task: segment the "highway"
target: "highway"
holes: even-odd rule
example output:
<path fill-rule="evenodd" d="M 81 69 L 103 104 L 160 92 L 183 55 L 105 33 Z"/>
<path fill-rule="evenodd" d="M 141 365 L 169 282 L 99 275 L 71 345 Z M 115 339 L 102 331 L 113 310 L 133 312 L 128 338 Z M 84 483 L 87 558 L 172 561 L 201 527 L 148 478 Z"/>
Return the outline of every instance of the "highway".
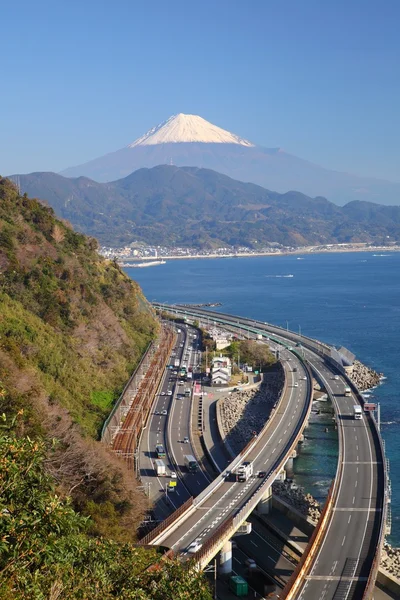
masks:
<path fill-rule="evenodd" d="M 190 433 L 191 397 L 184 397 L 184 390 L 191 387 L 190 382 L 180 382 L 177 367 L 173 369 L 166 369 L 146 428 L 143 433 L 139 448 L 139 461 L 141 481 L 154 505 L 154 512 L 157 519 L 162 519 L 183 503 L 192 495 L 197 495 L 209 484 L 209 480 L 201 469 L 195 474 L 188 474 L 183 459 L 185 454 L 194 454 Z M 195 371 L 200 361 L 199 340 L 197 331 L 193 328 L 180 326 L 176 345 L 171 356 L 170 364 L 175 366 L 175 359 L 191 368 Z M 167 477 L 157 476 L 155 471 L 156 447 L 161 443 L 166 451 L 166 457 L 162 459 L 166 465 Z M 176 486 L 172 491 L 169 487 L 170 481 L 176 481 Z M 170 478 L 171 473 L 176 473 L 177 479 Z M 185 437 L 190 441 L 184 443 Z"/>
<path fill-rule="evenodd" d="M 237 482 L 230 478 L 219 477 L 204 491 L 190 515 L 172 531 L 168 533 L 160 535 L 155 543 L 161 543 L 186 557 L 188 545 L 196 539 L 200 539 L 202 545 L 211 538 L 216 527 L 231 517 L 235 516 L 238 511 L 264 482 L 266 478 L 260 478 L 254 475 L 245 482 Z M 288 385 L 287 390 L 281 403 L 271 418 L 268 432 L 254 440 L 254 446 L 245 459 L 254 463 L 254 472 L 263 471 L 267 473 L 267 477 L 272 475 L 282 462 L 288 448 L 299 433 L 310 407 L 310 383 L 303 369 L 295 373 L 287 368 L 287 377 Z"/>
<path fill-rule="evenodd" d="M 341 434 L 342 467 L 338 471 L 337 487 L 338 491 L 334 510 L 322 543 L 316 556 L 311 570 L 299 595 L 299 599 L 318 598 L 361 598 L 370 572 L 377 545 L 384 498 L 384 481 L 379 477 L 382 467 L 382 456 L 377 457 L 377 445 L 368 422 L 369 416 L 364 415 L 360 421 L 353 418 L 353 406 L 359 402 L 354 395 L 348 397 L 344 395 L 345 382 L 332 380 L 331 370 L 320 360 L 314 359 L 313 366 L 333 399 Z M 381 469 L 377 469 L 379 460 Z"/>
<path fill-rule="evenodd" d="M 249 327 L 251 331 L 264 331 L 287 345 L 288 339 L 302 343 L 302 350 L 316 378 L 324 385 L 334 404 L 339 428 L 340 458 L 335 486 L 334 506 L 321 542 L 304 579 L 296 594 L 289 597 L 307 600 L 312 598 L 342 600 L 363 598 L 369 575 L 373 566 L 380 535 L 385 497 L 385 482 L 384 459 L 378 437 L 368 415 L 364 414 L 362 420 L 353 420 L 353 406 L 359 402 L 356 395 L 344 396 L 344 390 L 347 380 L 342 377 L 334 378 L 337 373 L 316 351 L 328 353 L 322 344 L 272 326 L 267 324 L 220 313 L 197 309 L 193 311 L 196 316 L 224 322 L 234 326 Z M 185 541 L 183 537 L 173 543 L 177 547 Z M 189 312 L 184 307 L 181 312 Z"/>

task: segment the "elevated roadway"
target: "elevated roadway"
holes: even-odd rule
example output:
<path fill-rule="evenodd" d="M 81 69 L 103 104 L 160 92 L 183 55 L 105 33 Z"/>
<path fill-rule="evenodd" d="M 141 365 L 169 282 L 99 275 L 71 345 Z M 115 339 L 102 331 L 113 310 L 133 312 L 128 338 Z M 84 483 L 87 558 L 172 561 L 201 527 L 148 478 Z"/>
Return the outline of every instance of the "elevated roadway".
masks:
<path fill-rule="evenodd" d="M 387 495 L 386 465 L 380 436 L 372 416 L 364 413 L 362 420 L 353 420 L 353 405 L 364 402 L 353 385 L 351 396 L 344 396 L 344 389 L 349 383 L 340 366 L 336 370 L 329 346 L 268 324 L 221 313 L 198 309 L 190 310 L 186 307 L 169 307 L 194 318 L 209 319 L 219 324 L 244 329 L 252 336 L 261 333 L 287 346 L 292 343 L 301 343 L 301 351 L 308 362 L 316 378 L 323 384 L 334 405 L 339 429 L 339 457 L 337 475 L 325 508 L 325 512 L 307 553 L 303 557 L 298 568 L 284 592 L 283 597 L 306 600 L 316 598 L 344 600 L 372 597 L 374 585 L 384 533 Z"/>

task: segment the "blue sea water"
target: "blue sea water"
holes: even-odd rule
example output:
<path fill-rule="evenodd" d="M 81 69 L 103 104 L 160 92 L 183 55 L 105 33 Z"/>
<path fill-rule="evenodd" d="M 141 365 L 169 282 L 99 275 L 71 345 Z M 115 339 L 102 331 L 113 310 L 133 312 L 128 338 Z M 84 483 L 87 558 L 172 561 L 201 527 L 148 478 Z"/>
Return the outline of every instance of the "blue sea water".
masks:
<path fill-rule="evenodd" d="M 221 259 L 205 259 L 169 261 L 164 265 L 142 269 L 126 269 L 127 273 L 141 285 L 145 294 L 150 301 L 191 303 L 222 302 L 221 311 L 245 316 L 280 325 L 332 344 L 346 346 L 363 362 L 386 376 L 384 383 L 372 391 L 371 401 L 381 402 L 382 431 L 390 464 L 393 497 L 392 504 L 392 534 L 389 541 L 400 547 L 400 394 L 398 389 L 400 318 L 400 253 L 371 253 L 322 254 Z M 321 414 L 313 423 L 301 456 L 295 463 L 298 474 L 308 491 L 323 498 L 335 469 L 335 437 L 333 433 L 324 434 L 325 422 L 329 423 L 331 416 Z"/>

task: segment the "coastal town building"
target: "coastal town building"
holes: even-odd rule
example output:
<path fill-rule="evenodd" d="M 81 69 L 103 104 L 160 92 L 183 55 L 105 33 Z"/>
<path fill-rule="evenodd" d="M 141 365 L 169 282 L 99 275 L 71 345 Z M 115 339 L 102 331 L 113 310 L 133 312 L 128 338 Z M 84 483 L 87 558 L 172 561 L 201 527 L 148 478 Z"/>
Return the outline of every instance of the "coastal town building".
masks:
<path fill-rule="evenodd" d="M 211 372 L 211 385 L 228 385 L 231 377 L 232 371 L 231 361 L 229 357 L 225 357 L 221 355 L 212 359 Z"/>

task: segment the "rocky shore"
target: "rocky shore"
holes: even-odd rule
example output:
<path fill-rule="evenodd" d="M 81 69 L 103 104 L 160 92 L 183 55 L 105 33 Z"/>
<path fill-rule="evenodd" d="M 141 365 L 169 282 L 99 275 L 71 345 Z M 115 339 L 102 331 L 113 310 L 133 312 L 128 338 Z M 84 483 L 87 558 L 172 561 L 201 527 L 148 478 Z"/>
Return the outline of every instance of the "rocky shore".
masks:
<path fill-rule="evenodd" d="M 304 492 L 302 488 L 294 487 L 290 481 L 279 482 L 281 481 L 275 481 L 272 486 L 273 494 L 286 502 L 292 506 L 302 514 L 308 517 L 316 523 L 319 520 L 321 512 L 319 503 L 314 499 L 312 495 L 308 493 L 304 495 Z"/>
<path fill-rule="evenodd" d="M 254 390 L 235 391 L 221 401 L 221 414 L 224 431 L 227 441 L 235 453 L 239 453 L 252 437 L 254 432 L 259 433 L 263 427 L 270 414 L 273 407 L 279 398 L 284 382 L 284 373 L 280 363 L 274 369 L 264 374 L 263 381 L 261 385 L 258 389 Z"/>
<path fill-rule="evenodd" d="M 382 373 L 378 373 L 357 360 L 354 360 L 353 371 L 349 375 L 350 378 L 358 388 L 360 391 L 364 391 L 376 386 L 379 384 L 383 375 Z"/>
<path fill-rule="evenodd" d="M 389 544 L 385 543 L 382 553 L 381 562 L 381 566 L 389 572 L 394 578 L 400 579 L 400 548 L 394 548 Z"/>

